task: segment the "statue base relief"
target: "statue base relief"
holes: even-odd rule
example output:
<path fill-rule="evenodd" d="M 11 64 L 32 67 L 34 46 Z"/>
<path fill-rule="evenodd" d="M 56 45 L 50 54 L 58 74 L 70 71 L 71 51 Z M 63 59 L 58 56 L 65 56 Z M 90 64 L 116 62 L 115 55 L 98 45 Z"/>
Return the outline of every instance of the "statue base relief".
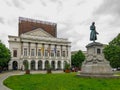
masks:
<path fill-rule="evenodd" d="M 110 77 L 114 77 L 113 74 L 112 68 L 111 67 L 109 63 L 109 61 L 107 61 L 104 57 L 103 53 L 104 45 L 98 42 L 93 42 L 91 43 L 86 46 L 87 50 L 87 55 L 86 59 L 82 64 L 80 75 L 79 73 L 77 76 L 86 77 L 106 77 L 104 78 Z"/>

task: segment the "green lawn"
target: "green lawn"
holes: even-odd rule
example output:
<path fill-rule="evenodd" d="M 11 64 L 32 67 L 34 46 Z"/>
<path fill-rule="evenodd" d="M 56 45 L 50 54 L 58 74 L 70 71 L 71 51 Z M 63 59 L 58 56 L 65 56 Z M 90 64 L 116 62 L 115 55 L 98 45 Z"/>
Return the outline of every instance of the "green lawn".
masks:
<path fill-rule="evenodd" d="M 40 74 L 22 75 L 12 76 L 8 78 L 4 81 L 4 84 L 13 90 L 120 90 L 120 79 L 114 79 L 116 78 L 111 79 L 97 78 L 81 78 L 76 76 L 76 73 L 65 74 L 63 73 L 61 74 Z"/>

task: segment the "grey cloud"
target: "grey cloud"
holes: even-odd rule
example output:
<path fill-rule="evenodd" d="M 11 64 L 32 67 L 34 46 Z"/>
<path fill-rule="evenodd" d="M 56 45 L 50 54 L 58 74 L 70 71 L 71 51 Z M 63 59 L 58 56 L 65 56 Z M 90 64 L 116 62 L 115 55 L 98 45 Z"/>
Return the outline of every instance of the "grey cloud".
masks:
<path fill-rule="evenodd" d="M 4 0 L 5 2 L 8 6 L 12 6 L 12 5 L 9 1 L 5 0 Z"/>
<path fill-rule="evenodd" d="M 46 2 L 44 0 L 40 0 L 40 1 L 43 6 L 47 6 Z"/>
<path fill-rule="evenodd" d="M 120 26 L 120 18 L 119 20 L 120 16 L 120 0 L 104 0 L 102 4 L 100 5 L 98 9 L 95 9 L 97 10 L 93 13 L 98 16 L 107 15 L 111 15 L 113 18 L 112 17 L 109 23 L 111 25 L 116 26 L 114 27 L 119 26 Z"/>
<path fill-rule="evenodd" d="M 4 18 L 0 17 L 0 23 L 2 24 L 6 23 L 4 21 Z"/>
<path fill-rule="evenodd" d="M 14 18 L 9 19 L 7 20 L 7 24 L 14 27 L 15 23 L 16 22 L 18 21 Z"/>
<path fill-rule="evenodd" d="M 3 17 L 0 17 L 0 23 L 2 24 L 6 23 L 5 22 Z"/>
<path fill-rule="evenodd" d="M 75 26 L 68 22 L 63 22 L 65 23 L 59 23 L 64 25 L 65 26 L 59 29 L 58 30 L 58 37 L 61 38 L 68 38 L 69 40 L 70 42 L 71 40 L 72 49 L 77 49 L 80 47 L 76 46 L 79 41 L 80 43 L 83 39 L 84 41 L 85 35 L 79 33 L 74 30 Z"/>
<path fill-rule="evenodd" d="M 21 0 L 27 4 L 29 4 L 35 1 L 33 0 Z"/>
<path fill-rule="evenodd" d="M 63 3 L 59 0 L 50 0 L 50 2 L 55 3 L 59 4 L 58 5 L 59 8 L 62 4 Z M 49 0 L 45 1 L 46 0 L 40 0 L 40 1 L 43 6 L 47 6 L 47 5 L 49 2 Z"/>
<path fill-rule="evenodd" d="M 81 0 L 83 1 L 79 1 L 77 4 L 78 6 L 86 2 L 86 0 Z"/>
<path fill-rule="evenodd" d="M 116 15 L 120 15 L 120 9 L 119 4 L 120 6 L 120 0 L 104 0 L 103 4 L 97 9 L 96 13 L 101 14 L 109 14 Z"/>
<path fill-rule="evenodd" d="M 23 4 L 22 6 L 22 1 L 18 0 L 12 0 L 13 5 L 18 8 L 23 9 L 24 9 Z"/>

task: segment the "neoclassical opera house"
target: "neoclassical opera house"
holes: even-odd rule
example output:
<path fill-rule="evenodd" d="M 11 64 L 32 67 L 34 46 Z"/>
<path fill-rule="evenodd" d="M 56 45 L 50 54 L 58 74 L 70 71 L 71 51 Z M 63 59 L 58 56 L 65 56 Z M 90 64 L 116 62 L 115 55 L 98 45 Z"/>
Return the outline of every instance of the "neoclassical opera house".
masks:
<path fill-rule="evenodd" d="M 9 70 L 15 70 L 20 69 L 24 70 L 24 63 L 27 62 L 28 62 L 29 66 L 28 64 L 30 70 L 45 70 L 47 66 L 48 62 L 51 65 L 53 70 L 57 70 L 64 69 L 64 63 L 66 62 L 71 63 L 71 42 L 68 41 L 68 39 L 58 38 L 57 37 L 57 25 L 58 24 L 49 22 L 37 20 L 27 18 L 19 17 L 18 34 L 18 36 L 13 36 L 9 35 L 9 48 L 11 52 L 11 59 L 8 66 L 9 68 Z"/>

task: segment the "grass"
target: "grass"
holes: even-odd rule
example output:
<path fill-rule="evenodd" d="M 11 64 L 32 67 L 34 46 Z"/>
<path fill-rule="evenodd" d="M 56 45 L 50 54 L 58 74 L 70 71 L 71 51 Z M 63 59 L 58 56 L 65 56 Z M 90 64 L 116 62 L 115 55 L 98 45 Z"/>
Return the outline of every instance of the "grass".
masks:
<path fill-rule="evenodd" d="M 78 77 L 77 78 L 76 73 L 65 74 L 64 73 L 60 74 L 38 74 L 24 75 L 20 75 L 12 76 L 8 78 L 4 81 L 4 85 L 5 85 L 13 90 L 120 90 L 120 79 L 111 78 L 107 79 L 101 78 L 84 78 Z"/>

